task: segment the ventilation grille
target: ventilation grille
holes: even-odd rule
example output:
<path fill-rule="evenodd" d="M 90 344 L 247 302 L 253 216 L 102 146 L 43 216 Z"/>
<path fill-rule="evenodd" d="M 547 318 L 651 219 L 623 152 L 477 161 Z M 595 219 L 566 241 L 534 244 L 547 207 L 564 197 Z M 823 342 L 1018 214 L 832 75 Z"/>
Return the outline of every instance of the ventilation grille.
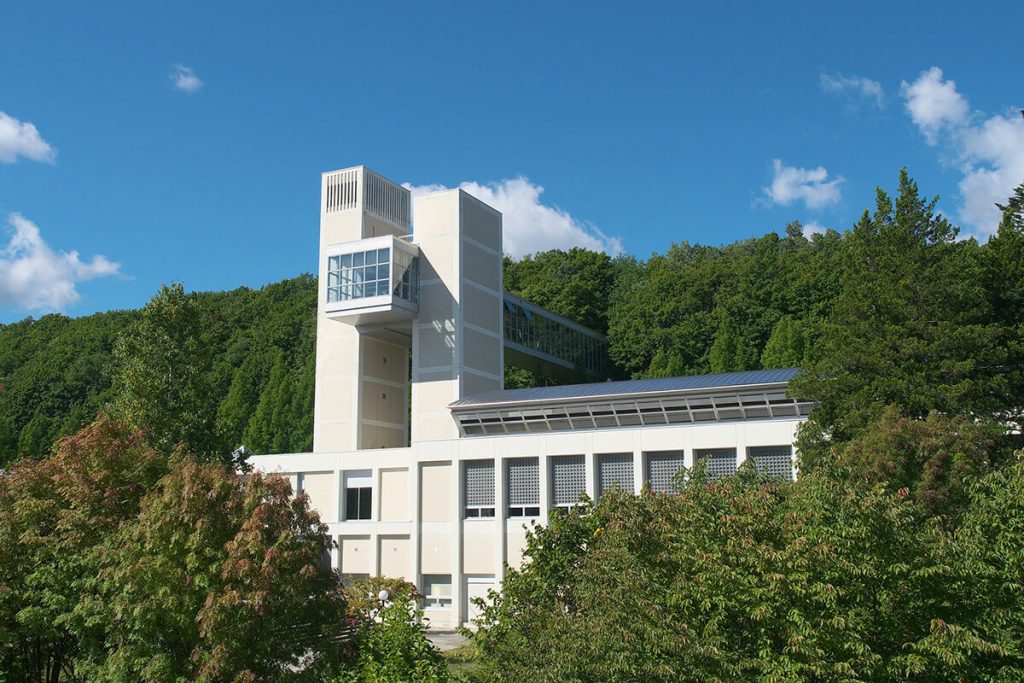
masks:
<path fill-rule="evenodd" d="M 695 463 L 699 461 L 706 461 L 708 473 L 711 479 L 717 479 L 723 477 L 734 475 L 737 470 L 736 455 L 736 449 L 732 448 L 722 448 L 718 449 L 699 449 L 694 451 L 694 457 Z"/>
<path fill-rule="evenodd" d="M 325 210 L 328 213 L 356 208 L 358 201 L 358 169 L 351 169 L 327 175 L 326 185 Z"/>
<path fill-rule="evenodd" d="M 579 502 L 580 494 L 586 491 L 585 480 L 585 471 L 584 456 L 564 456 L 552 458 L 551 462 L 552 476 L 553 502 L 555 506 L 567 506 L 574 505 Z"/>
<path fill-rule="evenodd" d="M 410 191 L 366 169 L 364 174 L 365 184 L 364 209 L 369 213 L 404 229 L 408 230 L 410 223 Z"/>
<path fill-rule="evenodd" d="M 647 478 L 652 491 L 666 493 L 677 491 L 676 476 L 679 471 L 684 468 L 684 451 L 668 451 L 666 452 L 651 453 L 647 455 Z"/>
<path fill-rule="evenodd" d="M 465 506 L 470 507 L 487 507 L 494 506 L 494 462 L 490 460 L 473 460 L 464 462 L 465 490 Z"/>
<path fill-rule="evenodd" d="M 539 463 L 537 458 L 524 458 L 508 460 L 508 493 L 510 506 L 539 506 Z"/>
<path fill-rule="evenodd" d="M 602 493 L 616 487 L 626 492 L 633 492 L 634 487 L 633 466 L 633 458 L 631 453 L 602 455 L 598 459 L 598 472 L 599 492 Z"/>
<path fill-rule="evenodd" d="M 792 448 L 788 445 L 783 446 L 773 446 L 751 447 L 748 451 L 749 457 L 753 459 L 758 472 L 770 478 L 793 480 L 792 455 Z"/>

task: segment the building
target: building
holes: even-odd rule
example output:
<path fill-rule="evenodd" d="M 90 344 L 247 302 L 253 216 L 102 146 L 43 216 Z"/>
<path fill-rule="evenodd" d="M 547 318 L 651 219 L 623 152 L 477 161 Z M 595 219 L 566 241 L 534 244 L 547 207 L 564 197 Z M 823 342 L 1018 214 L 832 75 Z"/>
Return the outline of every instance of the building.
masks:
<path fill-rule="evenodd" d="M 793 436 L 812 406 L 785 396 L 795 370 L 770 370 L 692 377 L 593 383 L 503 391 L 505 361 L 553 376 L 605 375 L 606 340 L 599 334 L 503 291 L 502 273 L 502 214 L 459 189 L 411 197 L 410 191 L 361 166 L 322 175 L 314 444 L 313 453 L 253 456 L 255 468 L 288 476 L 295 491 L 305 492 L 338 543 L 331 560 L 344 574 L 401 576 L 417 584 L 426 597 L 426 614 L 433 625 L 453 626 L 473 618 L 471 599 L 500 584 L 504 566 L 520 563 L 527 523 L 545 523 L 552 510 L 574 506 L 582 492 L 593 498 L 614 486 L 639 492 L 645 481 L 655 490 L 670 490 L 677 469 L 705 458 L 713 474 L 729 474 L 747 457 L 772 474 L 794 477 Z"/>

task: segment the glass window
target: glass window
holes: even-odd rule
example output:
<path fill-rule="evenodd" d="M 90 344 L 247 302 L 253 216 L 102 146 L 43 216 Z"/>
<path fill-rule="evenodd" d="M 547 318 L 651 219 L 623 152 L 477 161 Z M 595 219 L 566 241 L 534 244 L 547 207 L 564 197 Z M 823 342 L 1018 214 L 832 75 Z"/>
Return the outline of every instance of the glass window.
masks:
<path fill-rule="evenodd" d="M 451 607 L 452 601 L 452 596 L 451 575 L 423 575 L 423 580 L 422 593 L 424 596 L 424 607 L 427 609 L 446 609 Z"/>
<path fill-rule="evenodd" d="M 539 516 L 540 512 L 539 487 L 539 458 L 516 458 L 507 461 L 508 517 L 526 517 Z"/>
<path fill-rule="evenodd" d="M 613 454 L 599 455 L 597 460 L 599 495 L 612 488 L 618 488 L 631 494 L 634 488 L 633 465 L 633 456 L 629 452 L 621 454 Z"/>
<path fill-rule="evenodd" d="M 684 453 L 680 451 L 653 452 L 647 454 L 647 478 L 651 490 L 656 492 L 665 493 L 677 491 L 676 482 L 677 473 L 684 468 Z"/>
<path fill-rule="evenodd" d="M 736 448 L 719 448 L 717 449 L 698 449 L 694 451 L 694 462 L 706 461 L 707 469 L 709 475 L 712 480 L 733 475 L 737 472 L 736 452 Z"/>
<path fill-rule="evenodd" d="M 585 480 L 585 460 L 583 455 L 576 456 L 560 456 L 551 458 L 552 489 L 553 507 L 567 509 L 578 504 L 581 494 L 586 491 Z"/>
<path fill-rule="evenodd" d="M 463 480 L 465 500 L 465 517 L 469 518 L 490 517 L 495 517 L 495 509 L 494 460 L 470 460 L 463 463 Z"/>
<path fill-rule="evenodd" d="M 390 247 L 329 257 L 327 279 L 327 302 L 344 301 L 381 296 L 386 296 L 391 288 Z"/>
<path fill-rule="evenodd" d="M 761 446 L 748 448 L 748 457 L 753 460 L 759 473 L 771 478 L 787 480 L 793 480 L 792 446 L 787 445 L 779 446 Z"/>
<path fill-rule="evenodd" d="M 361 471 L 357 472 L 350 472 L 345 474 L 345 487 L 344 496 L 346 520 L 370 520 L 372 516 L 372 477 L 370 471 Z"/>

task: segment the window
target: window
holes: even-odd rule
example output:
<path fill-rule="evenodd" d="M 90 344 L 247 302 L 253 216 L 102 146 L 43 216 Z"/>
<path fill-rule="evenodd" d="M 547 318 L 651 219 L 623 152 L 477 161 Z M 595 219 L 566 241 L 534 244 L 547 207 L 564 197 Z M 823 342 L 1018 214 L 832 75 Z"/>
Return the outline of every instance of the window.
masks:
<path fill-rule="evenodd" d="M 719 448 L 715 449 L 698 449 L 694 451 L 694 458 L 695 464 L 700 461 L 705 461 L 707 465 L 707 471 L 711 480 L 733 475 L 737 472 L 736 453 L 736 448 Z"/>
<path fill-rule="evenodd" d="M 328 302 L 342 301 L 388 295 L 390 288 L 390 248 L 382 248 L 328 257 Z"/>
<path fill-rule="evenodd" d="M 758 472 L 770 478 L 788 480 L 793 480 L 792 453 L 792 447 L 788 445 L 781 446 L 761 446 L 748 448 L 748 457 L 753 459 Z"/>
<path fill-rule="evenodd" d="M 345 520 L 370 520 L 372 516 L 372 476 L 371 471 L 345 472 Z"/>
<path fill-rule="evenodd" d="M 613 488 L 618 488 L 631 494 L 634 489 L 633 464 L 633 456 L 629 452 L 621 454 L 613 454 L 599 455 L 597 460 L 598 472 L 598 491 L 599 495 Z"/>
<path fill-rule="evenodd" d="M 494 460 L 470 460 L 463 463 L 463 480 L 465 499 L 465 518 L 495 517 Z"/>
<path fill-rule="evenodd" d="M 524 517 L 539 516 L 540 512 L 539 487 L 539 462 L 537 458 L 519 458 L 507 460 L 508 517 Z"/>
<path fill-rule="evenodd" d="M 552 490 L 552 503 L 555 508 L 568 509 L 578 504 L 581 494 L 586 491 L 585 480 L 585 464 L 584 455 L 576 456 L 561 456 L 551 458 Z"/>
<path fill-rule="evenodd" d="M 418 304 L 419 286 L 419 258 L 402 250 L 396 250 L 394 268 L 394 282 L 393 295 L 400 298 Z"/>
<path fill-rule="evenodd" d="M 423 580 L 422 593 L 424 596 L 424 607 L 427 609 L 446 609 L 451 607 L 452 601 L 452 596 L 451 575 L 423 575 Z"/>
<path fill-rule="evenodd" d="M 676 477 L 678 472 L 684 468 L 684 454 L 682 450 L 676 451 L 653 452 L 647 454 L 647 478 L 651 490 L 660 493 L 666 493 L 676 491 Z"/>

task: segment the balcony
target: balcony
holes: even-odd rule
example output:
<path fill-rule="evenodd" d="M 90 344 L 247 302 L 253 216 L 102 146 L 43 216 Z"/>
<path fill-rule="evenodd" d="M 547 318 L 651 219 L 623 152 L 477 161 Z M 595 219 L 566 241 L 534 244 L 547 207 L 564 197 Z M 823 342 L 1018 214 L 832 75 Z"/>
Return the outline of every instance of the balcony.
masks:
<path fill-rule="evenodd" d="M 357 325 L 390 323 L 415 319 L 419 309 L 419 274 L 420 256 L 418 247 L 398 237 L 386 236 L 333 245 L 327 249 L 325 312 L 330 318 Z"/>

